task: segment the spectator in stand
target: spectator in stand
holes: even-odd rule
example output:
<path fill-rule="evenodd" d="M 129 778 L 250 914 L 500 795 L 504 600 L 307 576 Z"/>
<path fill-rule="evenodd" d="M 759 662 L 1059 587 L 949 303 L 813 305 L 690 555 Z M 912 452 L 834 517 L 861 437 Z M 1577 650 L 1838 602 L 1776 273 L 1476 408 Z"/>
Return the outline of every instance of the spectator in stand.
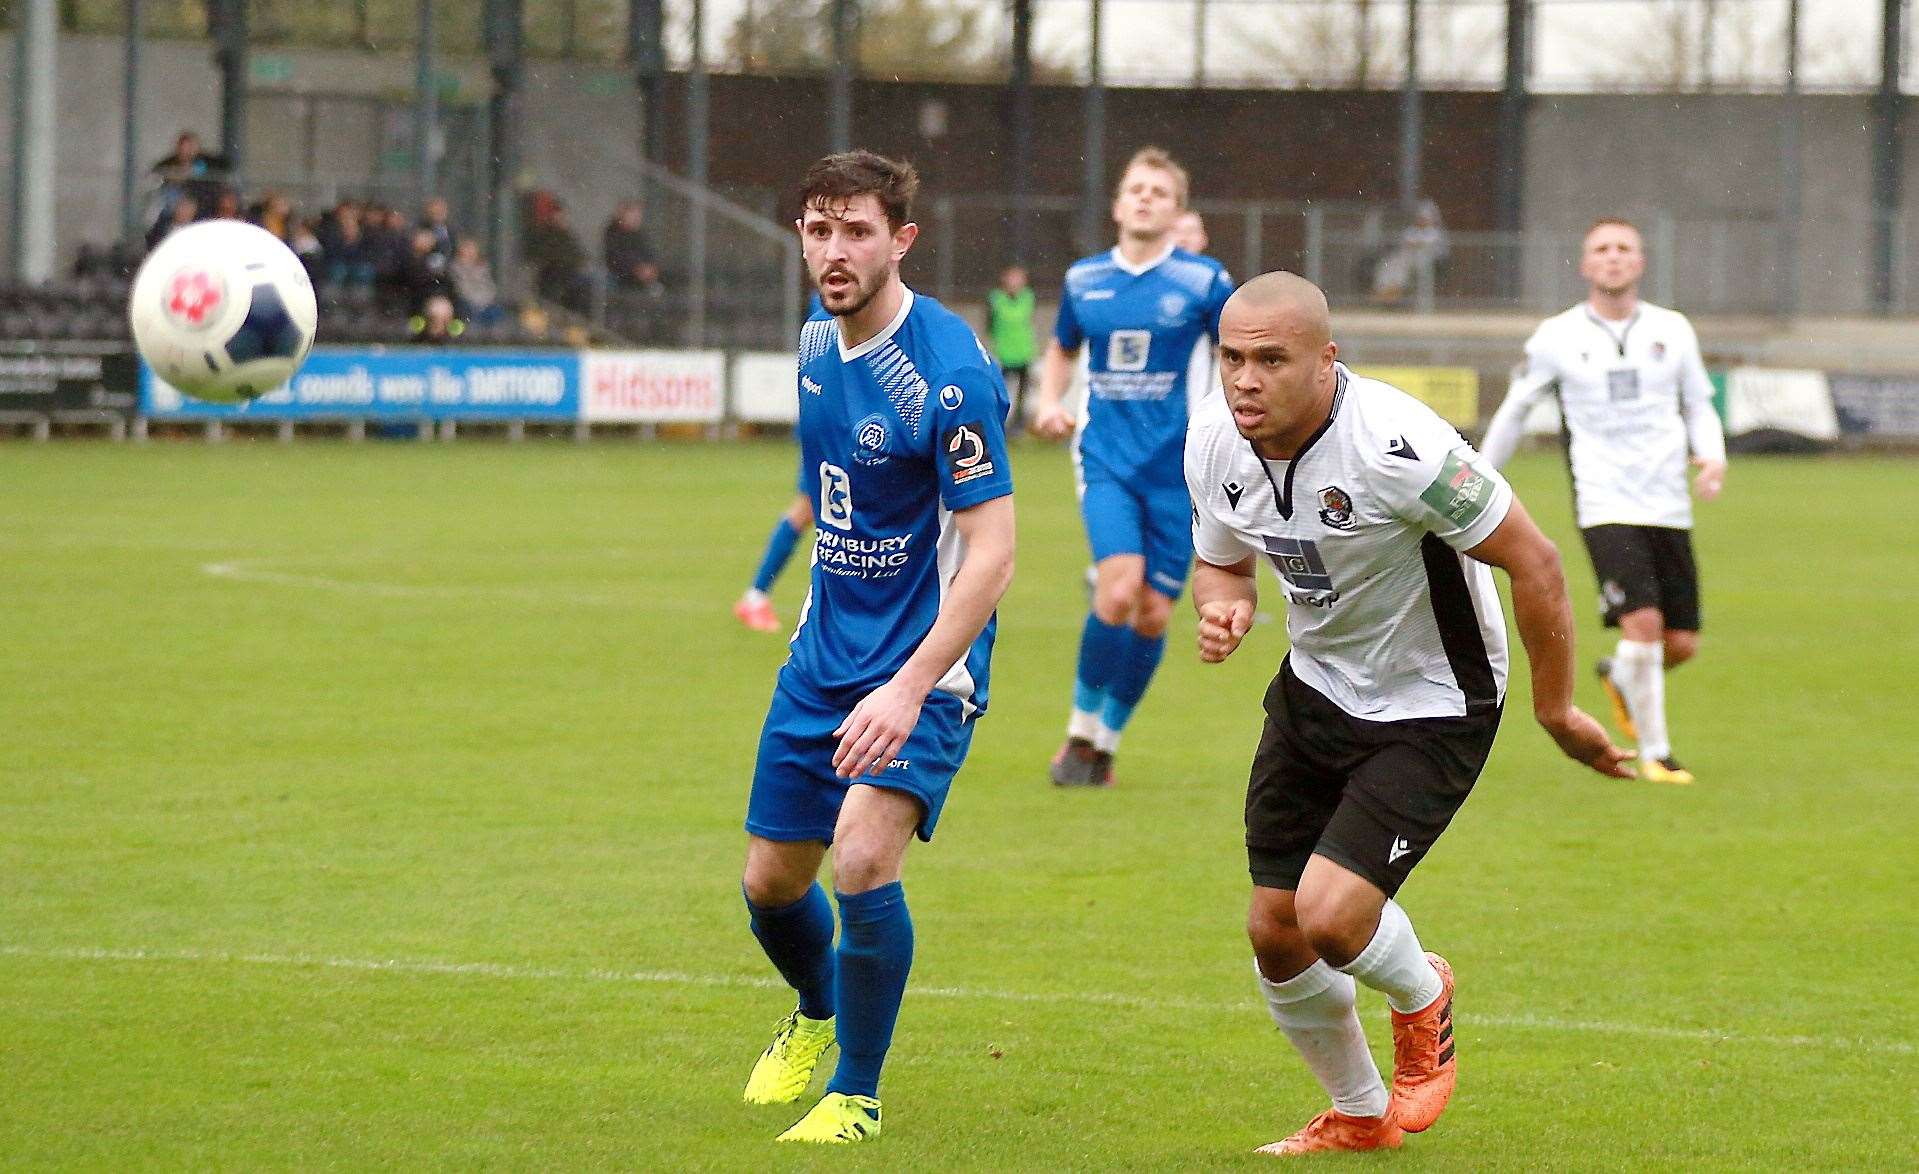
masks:
<path fill-rule="evenodd" d="M 162 185 L 161 204 L 156 222 L 171 219 L 173 202 L 180 196 L 191 196 L 200 209 L 211 209 L 219 189 L 225 186 L 225 178 L 231 163 L 225 156 L 204 151 L 199 138 L 193 131 L 183 130 L 178 134 L 173 152 L 155 163 L 151 169 Z"/>
<path fill-rule="evenodd" d="M 1383 303 L 1399 303 L 1418 287 L 1422 273 L 1429 273 L 1449 257 L 1449 239 L 1436 202 L 1428 198 L 1419 201 L 1413 221 L 1402 230 L 1398 243 L 1379 262 L 1374 273 L 1374 298 Z"/>
<path fill-rule="evenodd" d="M 149 231 L 146 238 L 147 247 L 150 251 L 175 230 L 195 222 L 198 217 L 198 203 L 192 195 L 176 194 L 171 204 L 168 215 L 154 225 Z"/>
<path fill-rule="evenodd" d="M 458 318 L 452 300 L 444 295 L 434 295 L 423 301 L 419 312 L 409 320 L 409 340 L 416 344 L 434 346 L 447 346 L 452 344 L 463 334 L 465 324 Z"/>
<path fill-rule="evenodd" d="M 212 212 L 203 219 L 243 219 L 243 210 L 238 193 L 232 187 L 222 184 L 216 191 Z"/>
<path fill-rule="evenodd" d="M 374 258 L 363 229 L 361 206 L 353 201 L 341 201 L 323 223 L 319 236 L 325 260 L 326 281 L 336 285 L 372 286 L 375 276 Z"/>
<path fill-rule="evenodd" d="M 479 326 L 490 326 L 504 318 L 504 309 L 499 301 L 496 283 L 476 240 L 471 237 L 460 237 L 448 269 L 456 306 L 463 317 Z"/>
<path fill-rule="evenodd" d="M 411 313 L 419 304 L 409 295 L 407 267 L 412 250 L 410 224 L 401 209 L 370 205 L 365 219 L 367 247 L 373 271 L 376 292 L 383 308 L 397 316 Z"/>
<path fill-rule="evenodd" d="M 306 221 L 295 218 L 290 221 L 286 243 L 299 259 L 309 278 L 316 285 L 322 284 L 326 276 L 327 258 L 313 225 Z"/>
<path fill-rule="evenodd" d="M 401 266 L 399 287 L 403 292 L 407 308 L 419 313 L 433 299 L 450 299 L 454 291 L 448 268 L 448 259 L 435 250 L 436 238 L 430 228 L 418 227 L 412 231 L 409 251 Z"/>
<path fill-rule="evenodd" d="M 570 309 L 581 310 L 586 306 L 589 280 L 586 270 L 587 254 L 571 228 L 565 207 L 554 200 L 548 207 L 543 218 L 536 220 L 526 240 L 526 258 L 535 271 L 536 290 L 542 298 L 560 303 Z"/>
<path fill-rule="evenodd" d="M 619 205 L 615 215 L 604 228 L 603 250 L 604 264 L 617 290 L 643 291 L 655 297 L 663 294 L 659 266 L 644 227 L 644 207 L 638 200 L 626 200 Z"/>
<path fill-rule="evenodd" d="M 247 219 L 284 242 L 290 242 L 296 223 L 293 207 L 286 197 L 276 192 L 269 192 L 256 202 L 248 212 Z"/>
<path fill-rule="evenodd" d="M 434 251 L 442 257 L 450 261 L 455 254 L 456 238 L 450 225 L 448 201 L 444 198 L 435 196 L 427 200 L 423 206 L 419 227 L 431 231 L 434 236 Z"/>

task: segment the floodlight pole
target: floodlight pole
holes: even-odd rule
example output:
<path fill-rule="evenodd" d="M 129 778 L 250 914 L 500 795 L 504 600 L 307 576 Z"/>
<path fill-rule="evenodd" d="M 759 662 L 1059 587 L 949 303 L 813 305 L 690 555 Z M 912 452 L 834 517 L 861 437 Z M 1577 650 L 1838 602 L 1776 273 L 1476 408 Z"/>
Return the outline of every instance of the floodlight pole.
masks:
<path fill-rule="evenodd" d="M 55 92 L 57 61 L 57 17 L 55 0 L 30 0 L 23 6 L 16 6 L 11 213 L 11 261 L 14 279 L 29 284 L 40 284 L 51 276 L 54 258 Z"/>
<path fill-rule="evenodd" d="M 483 11 L 486 43 L 493 88 L 489 103 L 490 156 L 492 164 L 488 253 L 502 289 L 511 297 L 519 294 L 517 181 L 520 164 L 519 94 L 524 74 L 522 23 L 522 0 L 486 0 Z"/>
<path fill-rule="evenodd" d="M 139 88 L 144 31 L 144 0 L 124 0 L 126 6 L 123 93 L 123 137 L 121 191 L 122 238 L 130 242 L 139 236 L 139 161 L 140 117 Z"/>
<path fill-rule="evenodd" d="M 1880 82 L 1874 100 L 1873 177 L 1874 278 L 1872 304 L 1878 313 L 1890 313 L 1897 299 L 1897 231 L 1901 197 L 1900 125 L 1904 102 L 1900 92 L 1903 0 L 1882 0 L 1882 43 Z"/>
<path fill-rule="evenodd" d="M 246 164 L 246 118 L 248 102 L 249 40 L 248 0 L 214 0 L 211 13 L 217 21 L 215 59 L 221 78 L 221 131 L 222 153 L 228 161 L 228 181 L 238 186 Z"/>
<path fill-rule="evenodd" d="M 418 199 L 422 205 L 435 195 L 438 184 L 433 146 L 438 119 L 435 59 L 435 36 L 433 0 L 417 0 L 417 31 L 414 118 L 414 140 Z"/>
<path fill-rule="evenodd" d="M 1013 204 L 1012 261 L 1024 265 L 1030 260 L 1032 245 L 1031 205 L 1033 192 L 1034 142 L 1034 108 L 1031 49 L 1033 0 L 1012 0 L 1012 32 L 1010 82 L 1012 109 L 1012 140 L 1010 164 Z"/>
<path fill-rule="evenodd" d="M 1101 214 L 1109 201 L 1103 198 L 1106 181 L 1105 140 L 1105 99 L 1102 63 L 1102 28 L 1103 0 L 1089 0 L 1088 80 L 1084 95 L 1084 133 L 1081 226 L 1082 248 L 1089 253 L 1099 245 Z"/>
<path fill-rule="evenodd" d="M 1802 107 L 1799 78 L 1800 0 L 1787 0 L 1783 118 L 1781 122 L 1781 172 L 1779 222 L 1780 259 L 1779 284 L 1779 311 L 1782 317 L 1791 317 L 1798 313 L 1800 301 L 1800 251 L 1803 169 L 1801 138 Z"/>
<path fill-rule="evenodd" d="M 1419 0 L 1406 0 L 1405 69 L 1402 91 L 1400 129 L 1400 203 L 1407 216 L 1412 216 L 1416 210 L 1421 193 L 1420 150 L 1422 116 L 1418 50 L 1418 22 Z"/>
<path fill-rule="evenodd" d="M 832 0 L 831 21 L 833 59 L 829 98 L 830 136 L 830 151 L 835 153 L 851 150 L 853 110 L 852 82 L 857 35 L 855 23 L 857 19 L 856 0 Z"/>
<path fill-rule="evenodd" d="M 690 330 L 692 345 L 703 346 L 706 340 L 707 264 L 707 204 L 709 173 L 709 131 L 710 103 L 704 39 L 705 23 L 705 0 L 690 0 L 690 51 L 688 75 L 688 177 L 697 189 L 689 208 L 688 239 Z"/>
<path fill-rule="evenodd" d="M 634 72 L 640 100 L 640 157 L 644 162 L 661 162 L 663 124 L 660 107 L 666 67 L 663 31 L 664 16 L 662 0 L 629 0 L 629 60 Z"/>

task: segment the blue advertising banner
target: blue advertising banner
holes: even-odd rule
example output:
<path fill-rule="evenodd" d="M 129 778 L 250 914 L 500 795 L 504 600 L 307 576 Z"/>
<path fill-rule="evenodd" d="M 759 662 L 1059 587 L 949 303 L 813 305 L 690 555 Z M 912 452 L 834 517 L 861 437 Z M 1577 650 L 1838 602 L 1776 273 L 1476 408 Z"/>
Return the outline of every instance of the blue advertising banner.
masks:
<path fill-rule="evenodd" d="M 1846 434 L 1901 438 L 1919 437 L 1919 377 L 1832 374 L 1829 381 L 1841 430 Z"/>
<path fill-rule="evenodd" d="M 145 364 L 141 365 L 141 410 L 154 419 L 257 420 L 348 418 L 401 420 L 476 419 L 576 420 L 581 414 L 581 356 L 573 351 L 534 352 L 427 348 L 317 348 L 289 384 L 246 404 L 213 404 L 189 398 L 157 378 Z"/>

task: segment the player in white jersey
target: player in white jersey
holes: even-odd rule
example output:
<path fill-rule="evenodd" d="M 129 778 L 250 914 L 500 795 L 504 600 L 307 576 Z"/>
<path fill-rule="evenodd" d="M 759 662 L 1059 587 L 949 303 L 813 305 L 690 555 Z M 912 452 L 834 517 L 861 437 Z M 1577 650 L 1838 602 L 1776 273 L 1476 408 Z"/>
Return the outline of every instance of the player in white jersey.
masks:
<path fill-rule="evenodd" d="M 1467 797 L 1492 747 L 1506 691 L 1505 622 L 1489 566 L 1507 570 L 1518 629 L 1530 659 L 1534 715 L 1567 755 L 1603 773 L 1627 777 L 1627 752 L 1611 744 L 1600 724 L 1573 706 L 1573 623 L 1559 557 L 1497 472 L 1429 408 L 1389 385 L 1355 376 L 1337 362 L 1323 293 L 1297 275 L 1272 272 L 1242 286 L 1224 308 L 1219 348 L 1224 397 L 1209 401 L 1189 429 L 1184 458 L 1197 559 L 1193 585 L 1201 660 L 1216 663 L 1233 653 L 1254 623 L 1257 559 L 1270 559 L 1284 584 L 1291 649 L 1265 697 L 1266 723 L 1251 769 L 1245 808 L 1246 842 L 1253 889 L 1248 925 L 1260 987 L 1273 1018 L 1333 1100 L 1331 1108 L 1263 1154 L 1392 1148 L 1439 1117 L 1456 1084 L 1452 970 L 1439 955 L 1425 952 L 1395 894 Z M 1370 1055 L 1355 1008 L 1355 981 L 1384 992 L 1392 1008 L 1395 1062 L 1390 1096 Z"/>
<path fill-rule="evenodd" d="M 1624 219 L 1604 218 L 1590 228 L 1582 247 L 1581 271 L 1590 284 L 1589 300 L 1543 322 L 1527 342 L 1525 364 L 1488 428 L 1483 453 L 1496 465 L 1503 465 L 1517 446 L 1527 414 L 1540 398 L 1556 392 L 1566 437 L 1579 525 L 1595 571 L 1604 621 L 1622 632 L 1616 650 L 1595 666 L 1623 734 L 1638 741 L 1640 776 L 1653 782 L 1691 783 L 1694 777 L 1673 756 L 1664 705 L 1664 673 L 1696 655 L 1702 616 L 1690 532 L 1693 518 L 1686 477 L 1688 458 L 1699 469 L 1694 488 L 1704 501 L 1717 497 L 1726 473 L 1724 437 L 1695 333 L 1683 314 L 1640 301 L 1637 288 L 1646 265 L 1640 233 Z"/>

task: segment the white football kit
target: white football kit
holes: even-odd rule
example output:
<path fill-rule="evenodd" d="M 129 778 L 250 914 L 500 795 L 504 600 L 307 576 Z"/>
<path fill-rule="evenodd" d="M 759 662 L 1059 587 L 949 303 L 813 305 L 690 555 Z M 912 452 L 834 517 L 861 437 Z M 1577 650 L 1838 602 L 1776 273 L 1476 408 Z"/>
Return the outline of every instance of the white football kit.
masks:
<path fill-rule="evenodd" d="M 1423 403 L 1385 383 L 1356 376 L 1336 363 L 1338 383 L 1330 418 L 1291 461 L 1265 461 L 1237 430 L 1224 396 L 1208 399 L 1189 429 L 1184 459 L 1198 558 L 1228 567 L 1251 555 L 1271 560 L 1285 587 L 1292 668 L 1298 679 L 1356 718 L 1385 721 L 1491 713 L 1504 699 L 1508 662 L 1505 616 L 1488 566 L 1461 553 L 1485 540 L 1504 519 L 1514 499 L 1509 485 L 1454 429 Z"/>
<path fill-rule="evenodd" d="M 1687 479 L 1688 453 L 1711 460 L 1725 459 L 1724 433 L 1712 403 L 1712 391 L 1693 328 L 1683 314 L 1643 302 L 1623 323 L 1602 319 L 1584 302 L 1541 323 L 1526 344 L 1524 366 L 1487 429 L 1482 453 L 1495 466 L 1503 466 L 1518 445 L 1526 415 L 1542 396 L 1556 390 L 1568 438 L 1568 452 L 1580 529 L 1612 524 L 1690 529 L 1693 517 Z"/>

